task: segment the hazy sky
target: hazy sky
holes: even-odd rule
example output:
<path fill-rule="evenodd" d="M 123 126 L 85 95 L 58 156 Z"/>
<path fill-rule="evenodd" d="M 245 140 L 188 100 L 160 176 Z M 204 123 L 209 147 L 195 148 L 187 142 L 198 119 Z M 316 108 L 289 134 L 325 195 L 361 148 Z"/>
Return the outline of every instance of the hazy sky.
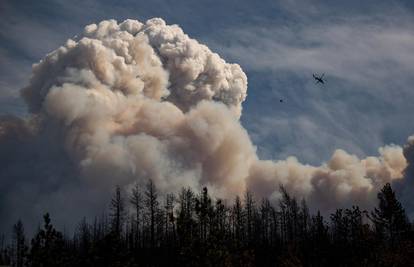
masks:
<path fill-rule="evenodd" d="M 256 1 L 241 0 L 179 1 L 175 0 L 123 1 L 3 0 L 0 5 L 0 116 L 9 114 L 24 117 L 28 115 L 27 107 L 19 95 L 19 90 L 29 83 L 32 64 L 37 62 L 70 38 L 83 31 L 85 25 L 108 19 L 124 20 L 130 18 L 142 21 L 155 17 L 161 17 L 169 24 L 177 24 L 191 37 L 205 44 L 228 62 L 240 64 L 248 78 L 247 100 L 243 104 L 241 121 L 256 146 L 261 159 L 282 160 L 294 155 L 303 163 L 319 165 L 328 160 L 335 149 L 343 149 L 360 157 L 378 154 L 378 148 L 388 144 L 404 145 L 408 137 L 414 133 L 414 126 L 411 122 L 414 106 L 411 102 L 414 97 L 414 3 L 410 1 L 331 1 L 266 0 Z M 54 161 L 66 162 L 66 155 L 58 147 L 49 153 L 38 153 L 46 158 L 27 163 L 42 176 L 43 166 L 53 166 L 49 173 L 71 176 L 71 166 L 54 165 Z M 34 191 L 33 195 L 53 191 L 59 180 L 45 181 L 45 189 L 37 181 L 18 192 Z M 19 186 L 17 181 L 0 176 L 0 193 Z M 12 151 L 24 161 L 38 156 L 35 146 L 32 151 Z M 326 85 L 313 83 L 312 73 L 325 73 Z M 10 207 L 0 205 L 0 214 L 6 214 Z M 74 181 L 73 192 L 78 190 Z M 27 209 L 34 209 L 27 203 Z"/>
<path fill-rule="evenodd" d="M 19 88 L 27 84 L 32 64 L 76 34 L 87 24 L 111 18 L 121 21 L 129 17 L 143 21 L 153 17 L 162 17 L 168 24 L 178 24 L 192 37 L 206 44 L 229 62 L 239 63 L 248 76 L 249 82 L 247 100 L 244 104 L 242 123 L 248 130 L 262 158 L 282 159 L 293 154 L 303 161 L 315 164 L 327 159 L 335 148 L 343 148 L 360 156 L 376 154 L 379 146 L 392 143 L 403 144 L 408 136 L 414 132 L 414 124 L 407 123 L 414 111 L 412 85 L 414 81 L 414 50 L 413 3 L 409 1 L 323 1 L 268 0 L 258 1 L 237 0 L 225 1 L 176 1 L 166 0 L 144 1 L 48 1 L 6 1 L 0 3 L 0 113 L 24 115 L 27 109 L 19 96 Z M 312 73 L 325 73 L 327 84 L 322 86 L 313 84 Z"/>

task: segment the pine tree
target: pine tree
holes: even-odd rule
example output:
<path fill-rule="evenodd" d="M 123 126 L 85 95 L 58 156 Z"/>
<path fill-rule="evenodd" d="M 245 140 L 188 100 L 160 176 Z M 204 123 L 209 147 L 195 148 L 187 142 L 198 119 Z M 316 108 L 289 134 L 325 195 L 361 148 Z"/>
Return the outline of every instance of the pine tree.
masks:
<path fill-rule="evenodd" d="M 80 223 L 78 225 L 77 230 L 75 236 L 77 240 L 77 244 L 79 252 L 80 259 L 86 265 L 89 260 L 91 248 L 92 248 L 92 238 L 91 227 L 87 222 L 85 216 Z"/>
<path fill-rule="evenodd" d="M 44 216 L 44 225 L 43 229 L 40 229 L 36 235 L 32 240 L 31 245 L 31 250 L 29 256 L 31 263 L 31 267 L 46 267 L 63 266 L 65 257 L 64 252 L 64 242 L 62 233 L 56 230 L 51 223 L 50 215 L 47 212 Z"/>
<path fill-rule="evenodd" d="M 133 206 L 135 214 L 134 223 L 135 221 L 134 233 L 135 231 L 134 240 L 134 244 L 135 248 L 140 246 L 141 232 L 141 222 L 142 218 L 141 211 L 143 207 L 143 197 L 138 183 L 136 183 L 132 190 L 130 200 L 130 202 Z"/>
<path fill-rule="evenodd" d="M 392 189 L 390 184 L 388 182 L 381 190 L 378 194 L 377 197 L 379 201 L 378 206 L 371 214 L 371 219 L 375 226 L 377 234 L 381 235 L 385 235 L 386 238 L 390 240 L 391 244 L 394 244 L 394 242 L 400 240 L 403 235 L 408 231 L 409 225 L 407 217 L 404 209 L 401 204 L 397 199 L 395 193 Z"/>
<path fill-rule="evenodd" d="M 343 246 L 347 244 L 348 240 L 349 231 L 349 227 L 350 223 L 348 219 L 345 215 L 342 209 L 337 209 L 335 213 L 330 215 L 331 219 L 331 229 L 333 242 L 336 244 L 339 244 Z"/>
<path fill-rule="evenodd" d="M 379 205 L 371 214 L 372 225 L 365 223 L 366 213 L 357 206 L 347 209 L 338 209 L 331 217 L 330 225 L 326 224 L 320 212 L 311 216 L 304 199 L 300 205 L 284 190 L 277 210 L 268 199 L 262 199 L 260 207 L 256 207 L 251 193 L 246 191 L 243 204 L 238 196 L 231 207 L 227 206 L 225 201 L 211 198 L 206 187 L 197 195 L 189 188 L 183 188 L 177 199 L 178 207 L 174 207 L 176 199 L 173 194 L 166 194 L 162 209 L 158 203 L 158 195 L 155 187 L 150 180 L 141 196 L 137 185 L 129 200 L 135 209 L 138 205 L 139 217 L 135 214 L 127 219 L 122 218 L 123 202 L 121 191 L 117 188 L 112 199 L 110 216 L 103 215 L 91 225 L 83 217 L 72 239 L 65 237 L 52 226 L 49 214 L 44 215 L 44 225 L 32 240 L 32 245 L 25 262 L 21 263 L 20 244 L 24 244 L 24 230 L 20 221 L 13 228 L 13 244 L 4 244 L 4 236 L 0 236 L 0 265 L 26 266 L 35 267 L 64 266 L 109 266 L 114 267 L 127 266 L 238 266 L 414 266 L 414 238 L 403 209 L 388 183 L 378 195 Z M 140 222 L 143 245 L 138 247 L 134 246 L 134 229 L 137 218 Z M 285 242 L 280 242 L 281 235 L 285 236 Z"/>
<path fill-rule="evenodd" d="M 199 229 L 199 233 L 201 241 L 206 241 L 207 237 L 208 227 L 209 220 L 212 214 L 212 210 L 211 199 L 209 195 L 208 196 L 208 191 L 206 187 L 204 187 L 199 197 L 195 199 L 195 210 L 198 220 Z"/>
<path fill-rule="evenodd" d="M 244 206 L 245 212 L 244 212 L 246 220 L 245 219 L 247 234 L 247 238 L 249 243 L 253 242 L 254 218 L 256 210 L 255 202 L 253 196 L 253 194 L 248 190 L 246 190 L 244 197 Z"/>
<path fill-rule="evenodd" d="M 124 200 L 122 196 L 120 187 L 116 185 L 115 192 L 115 193 L 111 201 L 110 211 L 112 212 L 110 213 L 111 219 L 111 229 L 115 236 L 120 237 L 122 233 L 123 228 L 125 221 L 126 213 Z"/>
<path fill-rule="evenodd" d="M 322 261 L 326 260 L 327 249 L 329 246 L 328 227 L 325 223 L 324 219 L 319 210 L 318 209 L 316 216 L 313 216 L 311 220 L 311 242 L 312 240 L 311 249 L 311 253 L 314 262 L 320 262 L 319 266 L 325 266 Z"/>
<path fill-rule="evenodd" d="M 269 201 L 269 200 L 264 198 L 262 201 L 260 209 L 261 218 L 260 223 L 261 221 L 261 239 L 263 244 L 268 245 L 269 241 L 269 237 L 271 222 L 271 205 Z"/>
<path fill-rule="evenodd" d="M 13 227 L 13 234 L 12 255 L 12 266 L 17 267 L 23 267 L 25 264 L 26 260 L 26 256 L 28 248 L 26 242 L 23 224 L 20 219 Z"/>
<path fill-rule="evenodd" d="M 147 215 L 150 221 L 149 220 L 150 228 L 150 238 L 151 248 L 155 247 L 156 235 L 155 228 L 156 230 L 156 220 L 159 212 L 159 208 L 158 195 L 157 190 L 152 180 L 150 179 L 147 184 L 146 187 L 145 196 L 145 200 L 144 200 L 146 208 Z"/>
<path fill-rule="evenodd" d="M 310 216 L 309 209 L 308 207 L 305 199 L 302 199 L 301 204 L 299 218 L 300 218 L 299 223 L 299 234 L 302 240 L 305 241 L 307 240 L 308 236 L 309 227 L 310 221 Z"/>
<path fill-rule="evenodd" d="M 279 189 L 282 195 L 282 197 L 279 202 L 281 226 L 281 238 L 283 243 L 288 243 L 292 238 L 292 232 L 291 211 L 291 202 L 292 200 L 286 189 L 285 189 L 281 184 Z"/>
<path fill-rule="evenodd" d="M 244 232 L 244 217 L 245 219 L 243 207 L 239 196 L 236 196 L 234 204 L 232 209 L 233 225 L 233 230 L 236 242 L 243 242 L 244 240 L 243 234 Z"/>
<path fill-rule="evenodd" d="M 194 259 L 193 243 L 197 240 L 196 229 L 196 223 L 194 219 L 195 199 L 195 195 L 191 188 L 182 188 L 182 189 L 178 197 L 177 222 L 177 230 L 179 251 L 180 255 L 179 259 L 181 265 L 186 266 L 195 266 Z"/>
<path fill-rule="evenodd" d="M 166 195 L 165 199 L 165 203 L 164 210 L 165 208 L 164 217 L 164 238 L 166 242 L 167 245 L 171 245 L 173 244 L 171 243 L 175 241 L 175 224 L 174 209 L 175 195 L 171 193 Z"/>

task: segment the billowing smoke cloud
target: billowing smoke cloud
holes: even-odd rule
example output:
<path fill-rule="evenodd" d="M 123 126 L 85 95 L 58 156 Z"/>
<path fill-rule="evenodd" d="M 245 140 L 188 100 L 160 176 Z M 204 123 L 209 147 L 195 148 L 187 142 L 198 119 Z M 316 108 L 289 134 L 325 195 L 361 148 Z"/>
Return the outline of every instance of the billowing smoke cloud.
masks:
<path fill-rule="evenodd" d="M 112 20 L 86 26 L 83 34 L 49 54 L 39 63 L 33 66 L 33 75 L 28 86 L 21 92 L 32 114 L 30 119 L 4 118 L 0 120 L 0 143 L 2 163 L 0 170 L 1 179 L 4 183 L 0 216 L 13 220 L 27 210 L 34 214 L 43 209 L 59 211 L 65 209 L 85 215 L 103 205 L 114 185 L 118 184 L 127 189 L 136 182 L 145 183 L 150 177 L 161 192 L 174 192 L 187 185 L 197 189 L 207 185 L 215 196 L 231 198 L 249 188 L 257 195 L 277 199 L 280 184 L 299 197 L 305 197 L 314 205 L 326 211 L 338 206 L 356 202 L 367 207 L 373 204 L 378 189 L 385 183 L 400 179 L 407 164 L 401 146 L 386 146 L 379 149 L 379 157 L 358 158 L 342 150 L 335 151 L 329 161 L 320 166 L 302 165 L 294 156 L 280 162 L 258 160 L 255 147 L 239 121 L 247 91 L 247 78 L 239 65 L 227 63 L 207 47 L 190 38 L 176 25 L 166 25 L 162 19 L 151 19 L 144 24 L 134 20 L 127 20 L 119 24 Z M 63 222 L 70 215 L 60 215 Z"/>
<path fill-rule="evenodd" d="M 412 191 L 414 187 L 414 136 L 409 136 L 407 143 L 404 147 L 403 152 L 405 157 L 407 161 L 407 166 L 404 171 L 404 178 L 399 180 L 394 184 L 402 198 L 402 201 L 410 218 L 414 218 L 414 200 Z"/>
<path fill-rule="evenodd" d="M 325 211 L 331 211 L 336 208 L 357 203 L 363 207 L 372 207 L 375 203 L 375 198 L 378 191 L 385 183 L 400 179 L 406 166 L 406 160 L 402 152 L 402 148 L 397 146 L 386 146 L 379 149 L 380 157 L 368 157 L 364 159 L 358 159 L 355 155 L 351 155 L 344 151 L 339 149 L 335 151 L 329 161 L 321 166 L 316 167 L 302 164 L 298 162 L 296 158 L 291 157 L 284 161 L 275 162 L 269 161 L 258 161 L 253 164 L 248 181 L 251 188 L 265 196 L 273 196 L 278 197 L 278 183 L 285 185 L 289 190 L 298 196 L 302 196 L 306 198 L 315 206 Z"/>

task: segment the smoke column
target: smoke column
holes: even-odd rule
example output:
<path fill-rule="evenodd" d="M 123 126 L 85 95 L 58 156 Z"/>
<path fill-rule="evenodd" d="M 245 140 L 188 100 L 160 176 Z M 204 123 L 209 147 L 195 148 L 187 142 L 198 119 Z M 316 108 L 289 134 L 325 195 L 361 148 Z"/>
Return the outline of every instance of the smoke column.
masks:
<path fill-rule="evenodd" d="M 21 91 L 32 115 L 27 119 L 7 117 L 0 118 L 0 138 L 1 158 L 0 177 L 3 182 L 0 215 L 15 220 L 25 210 L 28 218 L 46 209 L 57 213 L 63 223 L 69 215 L 61 210 L 73 213 L 75 209 L 82 216 L 102 207 L 116 183 L 127 190 L 135 183 L 144 183 L 151 178 L 161 192 L 175 192 L 185 185 L 198 190 L 207 185 L 214 196 L 230 199 L 249 188 L 257 197 L 268 197 L 272 200 L 278 200 L 280 183 L 299 198 L 305 197 L 314 206 L 328 212 L 335 207 L 356 203 L 364 207 L 371 207 L 375 202 L 376 193 L 385 182 L 403 181 L 403 172 L 407 166 L 402 147 L 393 145 L 380 148 L 378 157 L 359 158 L 342 150 L 336 150 L 328 161 L 320 166 L 303 165 L 294 156 L 282 161 L 265 161 L 258 159 L 255 147 L 239 121 L 242 111 L 242 104 L 247 95 L 247 78 L 239 65 L 227 63 L 207 47 L 190 38 L 176 25 L 167 25 L 162 19 L 156 18 L 143 23 L 135 20 L 127 20 L 119 24 L 114 19 L 86 26 L 84 32 L 49 54 L 34 66 L 29 85 Z"/>

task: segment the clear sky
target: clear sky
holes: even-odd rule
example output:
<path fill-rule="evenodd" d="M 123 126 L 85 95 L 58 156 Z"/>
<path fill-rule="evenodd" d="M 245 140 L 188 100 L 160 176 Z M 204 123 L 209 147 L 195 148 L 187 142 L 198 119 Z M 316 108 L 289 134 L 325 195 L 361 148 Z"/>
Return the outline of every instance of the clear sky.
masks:
<path fill-rule="evenodd" d="M 283 159 L 290 155 L 294 155 L 304 162 L 318 164 L 327 159 L 334 149 L 341 148 L 360 156 L 376 154 L 379 146 L 392 143 L 403 144 L 408 136 L 414 133 L 414 124 L 408 123 L 414 111 L 413 98 L 414 47 L 413 6 L 412 1 L 326 1 L 267 0 L 257 1 L 237 0 L 215 1 L 179 1 L 173 0 L 135 1 L 68 1 L 52 0 L 32 1 L 27 0 L 11 1 L 5 0 L 0 5 L 0 114 L 27 115 L 26 107 L 19 96 L 19 89 L 28 83 L 32 63 L 37 62 L 47 53 L 64 43 L 66 39 L 80 32 L 86 24 L 112 18 L 121 21 L 127 18 L 133 18 L 142 21 L 154 17 L 161 17 L 169 24 L 179 24 L 187 34 L 205 44 L 229 62 L 239 63 L 248 76 L 248 96 L 241 119 L 258 148 L 261 158 Z M 325 73 L 327 85 L 315 85 L 311 73 Z"/>

